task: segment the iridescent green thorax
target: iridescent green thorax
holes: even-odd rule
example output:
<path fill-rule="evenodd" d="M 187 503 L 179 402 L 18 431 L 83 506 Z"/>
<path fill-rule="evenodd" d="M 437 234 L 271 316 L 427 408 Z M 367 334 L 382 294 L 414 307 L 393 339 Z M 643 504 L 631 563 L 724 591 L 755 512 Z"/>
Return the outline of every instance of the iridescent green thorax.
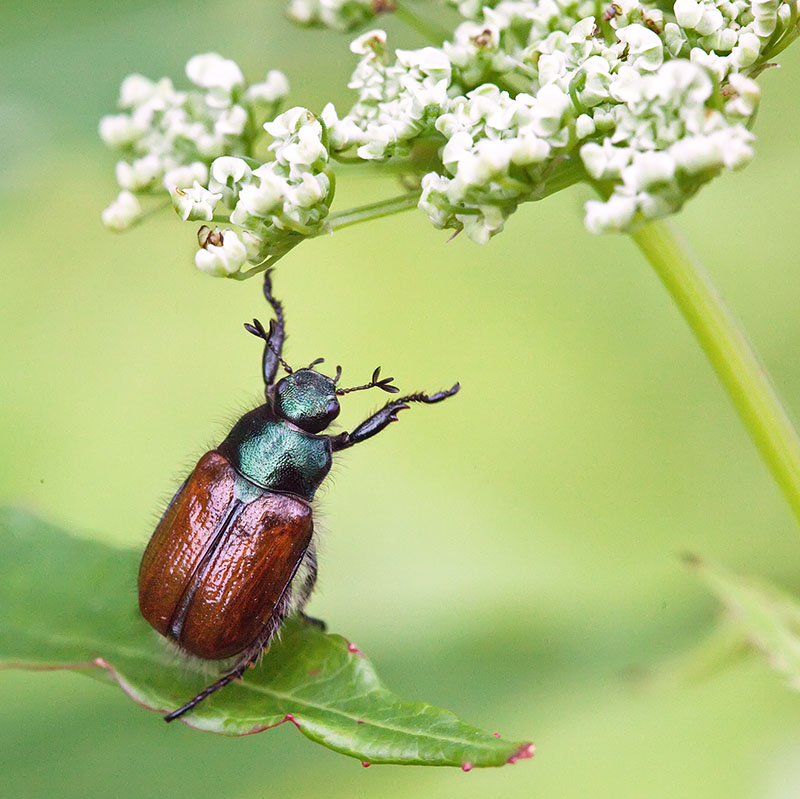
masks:
<path fill-rule="evenodd" d="M 276 414 L 311 434 L 321 432 L 338 416 L 340 410 L 334 380 L 308 368 L 296 371 L 280 380 L 275 386 L 274 399 L 274 409 Z"/>
<path fill-rule="evenodd" d="M 328 437 L 314 435 L 298 429 L 277 416 L 269 405 L 263 405 L 244 416 L 239 420 L 223 443 L 217 448 L 230 462 L 239 473 L 255 484 L 265 489 L 292 493 L 310 501 L 330 469 L 332 461 L 331 445 Z"/>

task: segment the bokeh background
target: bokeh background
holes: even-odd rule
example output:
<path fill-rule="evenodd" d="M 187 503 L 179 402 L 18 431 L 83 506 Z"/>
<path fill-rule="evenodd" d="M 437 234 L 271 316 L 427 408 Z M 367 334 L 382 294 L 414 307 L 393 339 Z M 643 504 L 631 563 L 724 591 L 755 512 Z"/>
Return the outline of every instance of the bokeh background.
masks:
<path fill-rule="evenodd" d="M 277 796 L 595 797 L 794 797 L 800 794 L 800 700 L 755 656 L 702 681 L 641 680 L 649 670 L 670 674 L 669 662 L 704 639 L 716 625 L 716 605 L 676 556 L 687 549 L 800 591 L 800 538 L 787 508 L 675 308 L 633 244 L 624 237 L 592 237 L 581 227 L 583 192 L 578 188 L 523 209 L 486 248 L 435 230 L 415 211 L 305 243 L 282 262 L 274 285 L 288 308 L 290 361 L 342 363 L 346 381 L 359 382 L 379 363 L 404 390 L 437 389 L 460 379 L 463 392 L 444 406 L 411 409 L 385 435 L 343 456 L 318 505 L 324 534 L 320 585 L 309 610 L 360 645 L 398 694 L 451 708 L 473 724 L 537 742 L 536 760 L 480 772 L 361 765 L 312 744 L 288 726 L 255 736 L 230 740 L 163 723 L 113 689 L 69 673 L 0 672 L 0 793 L 5 797 Z M 345 36 L 293 29 L 278 2 L 110 2 L 3 4 L 0 55 L 0 206 L 3 220 L 0 307 L 0 502 L 23 505 L 74 530 L 122 546 L 143 547 L 165 500 L 195 461 L 259 395 L 259 349 L 240 323 L 266 313 L 258 284 L 212 280 L 192 267 L 194 228 L 169 214 L 120 237 L 102 230 L 98 213 L 114 197 L 113 159 L 96 136 L 97 119 L 113 108 L 120 79 L 131 71 L 181 80 L 183 64 L 193 53 L 216 50 L 239 61 L 251 79 L 276 66 L 290 75 L 294 102 L 318 110 L 328 98 L 347 106 L 346 80 L 353 63 Z M 757 159 L 744 173 L 720 178 L 677 219 L 752 337 L 795 417 L 800 416 L 798 212 L 800 106 L 795 98 L 800 52 L 788 52 L 782 69 L 764 73 Z M 337 209 L 397 192 L 379 177 L 341 177 Z M 348 398 L 341 421 L 350 427 L 382 401 L 364 394 Z M 398 46 L 422 45 L 413 33 L 386 22 Z"/>

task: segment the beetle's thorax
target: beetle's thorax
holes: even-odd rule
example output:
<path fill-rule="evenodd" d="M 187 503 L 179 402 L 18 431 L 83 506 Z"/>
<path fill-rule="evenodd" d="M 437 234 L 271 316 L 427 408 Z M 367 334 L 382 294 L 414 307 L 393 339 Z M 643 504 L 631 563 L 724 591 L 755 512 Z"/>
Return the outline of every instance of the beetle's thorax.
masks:
<path fill-rule="evenodd" d="M 280 417 L 269 404 L 265 404 L 244 415 L 236 424 L 217 450 L 229 460 L 238 473 L 253 483 L 265 489 L 290 493 L 311 500 L 330 469 L 332 461 L 331 445 L 328 437 L 309 433 Z"/>

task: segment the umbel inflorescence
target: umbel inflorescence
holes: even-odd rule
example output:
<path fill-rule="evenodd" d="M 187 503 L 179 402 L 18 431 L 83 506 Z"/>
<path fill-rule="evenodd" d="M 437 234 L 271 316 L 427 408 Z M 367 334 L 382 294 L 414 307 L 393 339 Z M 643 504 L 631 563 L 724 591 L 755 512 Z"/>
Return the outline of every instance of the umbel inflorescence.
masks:
<path fill-rule="evenodd" d="M 383 30 L 369 30 L 350 43 L 358 61 L 348 86 L 358 94 L 355 104 L 344 114 L 329 103 L 317 114 L 298 106 L 278 114 L 290 88 L 284 74 L 272 70 L 264 81 L 248 85 L 238 65 L 216 54 L 197 55 L 186 64 L 192 90 L 176 90 L 169 78 L 154 82 L 135 74 L 122 83 L 119 114 L 103 118 L 99 129 L 104 140 L 122 153 L 116 172 L 122 192 L 102 215 L 107 227 L 123 230 L 143 215 L 140 197 L 167 192 L 182 219 L 223 225 L 201 228 L 196 266 L 212 274 L 241 276 L 243 268 L 278 257 L 303 239 L 331 230 L 335 175 L 353 163 L 372 162 L 402 177 L 408 192 L 436 227 L 462 231 L 481 244 L 498 232 L 518 206 L 583 180 L 596 188 L 599 198 L 586 203 L 585 225 L 593 232 L 628 230 L 642 220 L 673 214 L 703 185 L 724 170 L 742 168 L 753 156 L 751 127 L 760 97 L 754 78 L 798 35 L 798 0 L 675 0 L 674 4 L 623 0 L 609 4 L 563 0 L 450 1 L 456 26 L 441 44 L 414 50 L 392 49 Z M 298 22 L 349 30 L 400 3 L 374 0 L 292 0 L 288 14 Z"/>

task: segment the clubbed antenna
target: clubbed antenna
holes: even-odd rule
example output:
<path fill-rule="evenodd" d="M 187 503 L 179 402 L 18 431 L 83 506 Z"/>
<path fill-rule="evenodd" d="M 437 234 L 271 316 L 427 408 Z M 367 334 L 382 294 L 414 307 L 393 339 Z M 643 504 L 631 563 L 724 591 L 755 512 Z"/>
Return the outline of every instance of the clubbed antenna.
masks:
<path fill-rule="evenodd" d="M 380 370 L 381 367 L 377 367 L 374 371 L 370 383 L 359 386 L 336 390 L 336 395 L 342 395 L 353 392 L 377 387 L 388 393 L 399 393 L 399 388 L 391 384 L 394 378 L 390 376 L 379 380 Z M 339 378 L 341 371 L 337 366 L 337 374 L 336 381 Z"/>
<path fill-rule="evenodd" d="M 253 319 L 253 323 L 244 323 L 245 330 L 255 336 L 264 340 L 271 351 L 275 354 L 283 368 L 288 374 L 292 374 L 293 370 L 282 357 L 272 344 L 267 333 L 262 324 L 258 319 Z"/>
<path fill-rule="evenodd" d="M 308 369 L 312 369 L 317 365 L 324 362 L 324 358 L 320 357 L 318 358 L 317 358 L 309 364 Z"/>

